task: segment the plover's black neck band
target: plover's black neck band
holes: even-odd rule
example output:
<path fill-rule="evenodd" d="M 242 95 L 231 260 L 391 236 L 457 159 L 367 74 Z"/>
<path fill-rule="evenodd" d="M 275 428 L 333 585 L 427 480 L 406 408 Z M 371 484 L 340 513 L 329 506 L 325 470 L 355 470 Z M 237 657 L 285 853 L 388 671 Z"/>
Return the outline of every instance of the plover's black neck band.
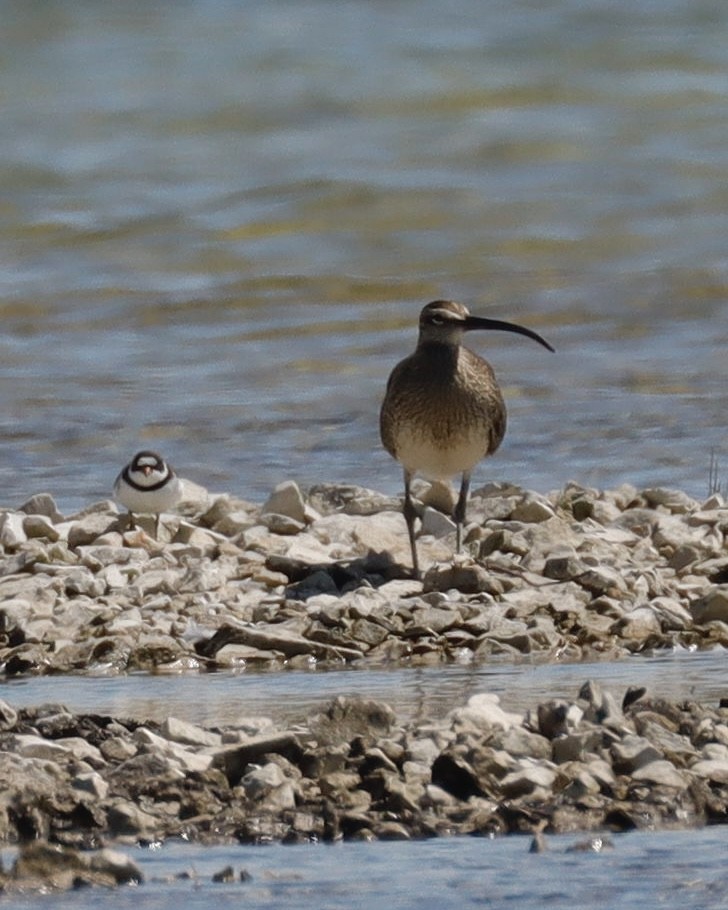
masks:
<path fill-rule="evenodd" d="M 158 490 L 165 486 L 170 481 L 174 475 L 170 468 L 167 473 L 161 480 L 150 486 L 138 484 L 131 476 L 129 467 L 128 466 L 124 469 L 123 476 L 125 482 L 134 489 L 140 492 L 149 492 Z"/>

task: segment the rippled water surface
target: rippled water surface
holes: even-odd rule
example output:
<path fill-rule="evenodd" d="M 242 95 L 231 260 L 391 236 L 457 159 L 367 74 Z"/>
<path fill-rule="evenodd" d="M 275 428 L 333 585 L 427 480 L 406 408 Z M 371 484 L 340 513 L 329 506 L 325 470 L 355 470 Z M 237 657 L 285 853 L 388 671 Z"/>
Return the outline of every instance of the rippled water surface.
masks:
<path fill-rule="evenodd" d="M 526 661 L 515 664 L 504 661 L 477 665 L 419 668 L 317 672 L 225 673 L 179 676 L 134 674 L 130 676 L 98 677 L 35 677 L 6 681 L 0 688 L 0 697 L 17 707 L 62 702 L 69 710 L 160 721 L 171 715 L 202 725 L 233 724 L 248 716 L 270 717 L 277 724 L 298 724 L 339 695 L 377 698 L 392 705 L 400 721 L 420 722 L 444 717 L 453 708 L 463 706 L 472 695 L 485 692 L 496 693 L 505 709 L 522 712 L 549 698 L 575 699 L 583 683 L 592 679 L 619 698 L 629 686 L 644 686 L 651 695 L 675 700 L 688 699 L 715 704 L 728 695 L 725 650 L 698 652 L 681 651 L 602 662 L 553 663 Z"/>
<path fill-rule="evenodd" d="M 597 486 L 667 484 L 706 495 L 711 450 L 726 461 L 728 260 L 728 7 L 723 0 L 450 0 L 335 0 L 123 0 L 0 0 L 0 502 L 12 505 L 45 488 L 68 510 L 107 495 L 119 466 L 137 447 L 160 447 L 185 477 L 259 501 L 282 479 L 347 481 L 395 493 L 400 471 L 378 445 L 377 414 L 388 370 L 413 347 L 418 309 L 436 296 L 459 298 L 477 312 L 522 322 L 543 333 L 558 350 L 554 356 L 514 335 L 471 338 L 500 376 L 509 406 L 509 432 L 500 452 L 477 470 L 473 483 L 507 479 L 544 492 L 572 479 Z M 530 858 L 521 839 L 348 847 L 260 851 L 202 851 L 170 846 L 142 861 L 148 874 L 173 874 L 179 865 L 215 870 L 228 861 L 254 867 L 254 886 L 198 887 L 192 881 L 144 886 L 147 906 L 295 906 L 552 907 L 722 906 L 725 892 L 723 832 L 624 836 L 608 856 L 558 853 Z M 591 665 L 464 667 L 415 671 L 194 678 L 38 680 L 3 685 L 0 695 L 16 704 L 64 700 L 73 710 L 107 710 L 153 716 L 174 713 L 212 724 L 242 713 L 265 713 L 293 721 L 341 690 L 388 698 L 407 717 L 438 715 L 473 691 L 496 690 L 514 710 L 556 693 L 570 696 L 588 676 L 617 687 L 645 682 L 672 697 L 718 698 L 722 693 L 722 654 L 669 656 Z M 133 890 L 109 898 L 120 908 L 138 902 Z M 56 905 L 79 907 L 96 899 L 73 894 Z"/>
<path fill-rule="evenodd" d="M 511 480 L 545 492 L 571 479 L 597 485 L 664 483 L 706 494 L 710 448 L 725 452 L 728 187 L 727 7 L 722 0 L 613 1 L 457 0 L 444 5 L 416 0 L 281 0 L 105 3 L 100 0 L 0 0 L 0 73 L 2 120 L 0 135 L 0 479 L 5 503 L 47 488 L 69 509 L 106 494 L 120 464 L 140 445 L 156 445 L 196 482 L 259 500 L 281 479 L 346 481 L 396 491 L 400 472 L 378 446 L 377 413 L 387 372 L 413 346 L 418 309 L 435 296 L 455 296 L 479 312 L 521 321 L 544 333 L 558 349 L 554 356 L 513 335 L 477 336 L 471 343 L 492 359 L 508 398 L 511 425 L 505 444 L 474 480 Z"/>
<path fill-rule="evenodd" d="M 530 854 L 528 837 L 440 839 L 415 843 L 386 843 L 257 848 L 230 846 L 213 851 L 180 843 L 132 853 L 146 879 L 140 889 L 127 887 L 103 896 L 104 906 L 122 909 L 140 906 L 165 910 L 182 905 L 189 910 L 245 907 L 257 910 L 287 906 L 313 910 L 358 910 L 382 905 L 397 910 L 438 910 L 471 907 L 516 907 L 522 910 L 568 908 L 642 910 L 645 904 L 678 910 L 710 910 L 724 906 L 728 879 L 724 864 L 713 858 L 725 855 L 725 838 L 721 829 L 709 828 L 700 831 L 629 834 L 612 837 L 599 853 L 568 850 L 585 839 L 570 837 L 549 838 L 547 853 Z M 54 907 L 81 910 L 98 906 L 98 893 L 87 889 L 66 895 L 23 899 L 23 907 L 47 907 L 50 898 Z M 237 879 L 243 870 L 247 881 L 213 885 L 211 877 L 229 865 Z M 9 906 L 10 897 L 0 897 L 0 906 Z"/>

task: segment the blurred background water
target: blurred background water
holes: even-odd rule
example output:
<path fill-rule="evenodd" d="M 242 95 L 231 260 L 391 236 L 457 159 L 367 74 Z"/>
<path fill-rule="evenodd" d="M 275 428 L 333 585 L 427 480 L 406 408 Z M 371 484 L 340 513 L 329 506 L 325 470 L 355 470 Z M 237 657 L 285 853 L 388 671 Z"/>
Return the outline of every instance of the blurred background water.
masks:
<path fill-rule="evenodd" d="M 512 335 L 478 335 L 470 343 L 492 361 L 507 396 L 511 427 L 501 451 L 477 470 L 474 483 L 507 479 L 544 492 L 572 479 L 595 486 L 668 484 L 706 496 L 711 452 L 728 452 L 725 439 L 728 258 L 728 8 L 722 0 L 454 0 L 446 5 L 418 0 L 157 0 L 0 0 L 0 501 L 13 505 L 43 488 L 69 510 L 107 494 L 119 466 L 140 446 L 156 446 L 196 482 L 259 501 L 281 480 L 352 482 L 395 493 L 401 471 L 380 448 L 376 416 L 389 369 L 414 346 L 419 308 L 439 295 L 461 300 L 476 312 L 521 322 L 542 332 L 557 348 L 556 356 Z"/>

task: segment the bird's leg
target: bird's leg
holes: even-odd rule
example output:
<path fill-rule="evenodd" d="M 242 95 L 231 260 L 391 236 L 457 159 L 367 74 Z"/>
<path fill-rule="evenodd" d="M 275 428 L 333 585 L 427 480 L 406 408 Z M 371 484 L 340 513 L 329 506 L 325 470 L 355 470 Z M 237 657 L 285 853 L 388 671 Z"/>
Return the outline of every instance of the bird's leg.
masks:
<path fill-rule="evenodd" d="M 412 475 L 409 471 L 405 469 L 404 474 L 404 499 L 403 512 L 407 527 L 411 547 L 413 570 L 413 575 L 415 579 L 420 579 L 420 572 L 415 537 L 415 529 L 414 525 L 417 514 L 411 496 L 410 483 L 411 485 Z"/>
<path fill-rule="evenodd" d="M 131 531 L 135 530 L 136 526 L 135 520 L 132 511 L 128 511 L 127 516 L 127 530 Z"/>
<path fill-rule="evenodd" d="M 463 472 L 459 496 L 454 511 L 453 515 L 456 525 L 456 552 L 460 553 L 462 542 L 462 532 L 465 521 L 470 482 L 470 471 Z"/>

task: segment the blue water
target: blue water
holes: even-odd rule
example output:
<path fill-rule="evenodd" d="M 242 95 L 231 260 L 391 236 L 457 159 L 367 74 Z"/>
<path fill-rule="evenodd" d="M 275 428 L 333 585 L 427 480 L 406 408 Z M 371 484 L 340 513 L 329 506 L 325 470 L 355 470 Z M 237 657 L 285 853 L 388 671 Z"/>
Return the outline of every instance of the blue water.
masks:
<path fill-rule="evenodd" d="M 584 682 L 592 679 L 619 698 L 629 686 L 644 686 L 650 694 L 677 701 L 686 699 L 715 704 L 726 694 L 724 649 L 700 652 L 676 651 L 609 661 L 558 663 L 527 660 L 517 663 L 491 661 L 486 664 L 421 668 L 353 669 L 322 672 L 289 671 L 260 673 L 256 672 L 149 676 L 144 674 L 106 677 L 59 676 L 10 679 L 0 685 L 0 697 L 16 708 L 51 702 L 61 703 L 75 713 L 101 713 L 160 721 L 169 715 L 207 726 L 235 724 L 243 717 L 267 717 L 280 726 L 301 723 L 340 694 L 380 699 L 393 708 L 400 722 L 419 722 L 443 718 L 453 708 L 463 706 L 472 695 L 484 692 L 497 693 L 505 710 L 522 712 L 552 698 L 574 699 Z"/>
<path fill-rule="evenodd" d="M 530 837 L 439 839 L 414 843 L 400 842 L 284 847 L 221 847 L 213 850 L 180 843 L 129 852 L 144 874 L 146 883 L 101 894 L 105 906 L 121 909 L 140 906 L 162 910 L 183 905 L 189 910 L 242 907 L 258 910 L 287 906 L 310 910 L 357 910 L 384 905 L 393 910 L 444 910 L 467 907 L 515 908 L 526 910 L 566 908 L 640 910 L 646 903 L 669 910 L 725 908 L 728 874 L 722 861 L 728 842 L 726 828 L 708 828 L 693 832 L 633 833 L 610 836 L 600 852 L 572 852 L 568 850 L 586 838 L 561 836 L 546 838 L 547 852 L 530 854 Z M 0 896 L 0 906 L 48 907 L 81 909 L 97 906 L 100 895 L 87 889 L 59 896 L 21 899 Z M 228 866 L 232 867 L 236 881 L 228 884 L 212 883 L 212 876 Z M 244 870 L 247 881 L 238 880 Z"/>
<path fill-rule="evenodd" d="M 161 2 L 86 0 L 1 0 L 0 251 L 0 502 L 14 504 L 45 488 L 69 510 L 107 494 L 121 464 L 139 447 L 160 447 L 182 473 L 206 486 L 260 500 L 282 479 L 350 481 L 394 493 L 401 473 L 378 444 L 377 413 L 388 371 L 412 348 L 420 306 L 441 295 L 459 298 L 480 312 L 521 321 L 541 331 L 558 348 L 555 356 L 511 336 L 473 338 L 472 343 L 493 360 L 509 403 L 509 432 L 499 454 L 477 470 L 474 483 L 506 479 L 545 493 L 572 479 L 600 486 L 667 484 L 706 495 L 711 448 L 728 462 L 724 431 L 728 400 L 725 372 L 728 210 L 726 206 L 728 9 L 722 0 L 652 2 L 423 0 L 280 0 Z"/>

